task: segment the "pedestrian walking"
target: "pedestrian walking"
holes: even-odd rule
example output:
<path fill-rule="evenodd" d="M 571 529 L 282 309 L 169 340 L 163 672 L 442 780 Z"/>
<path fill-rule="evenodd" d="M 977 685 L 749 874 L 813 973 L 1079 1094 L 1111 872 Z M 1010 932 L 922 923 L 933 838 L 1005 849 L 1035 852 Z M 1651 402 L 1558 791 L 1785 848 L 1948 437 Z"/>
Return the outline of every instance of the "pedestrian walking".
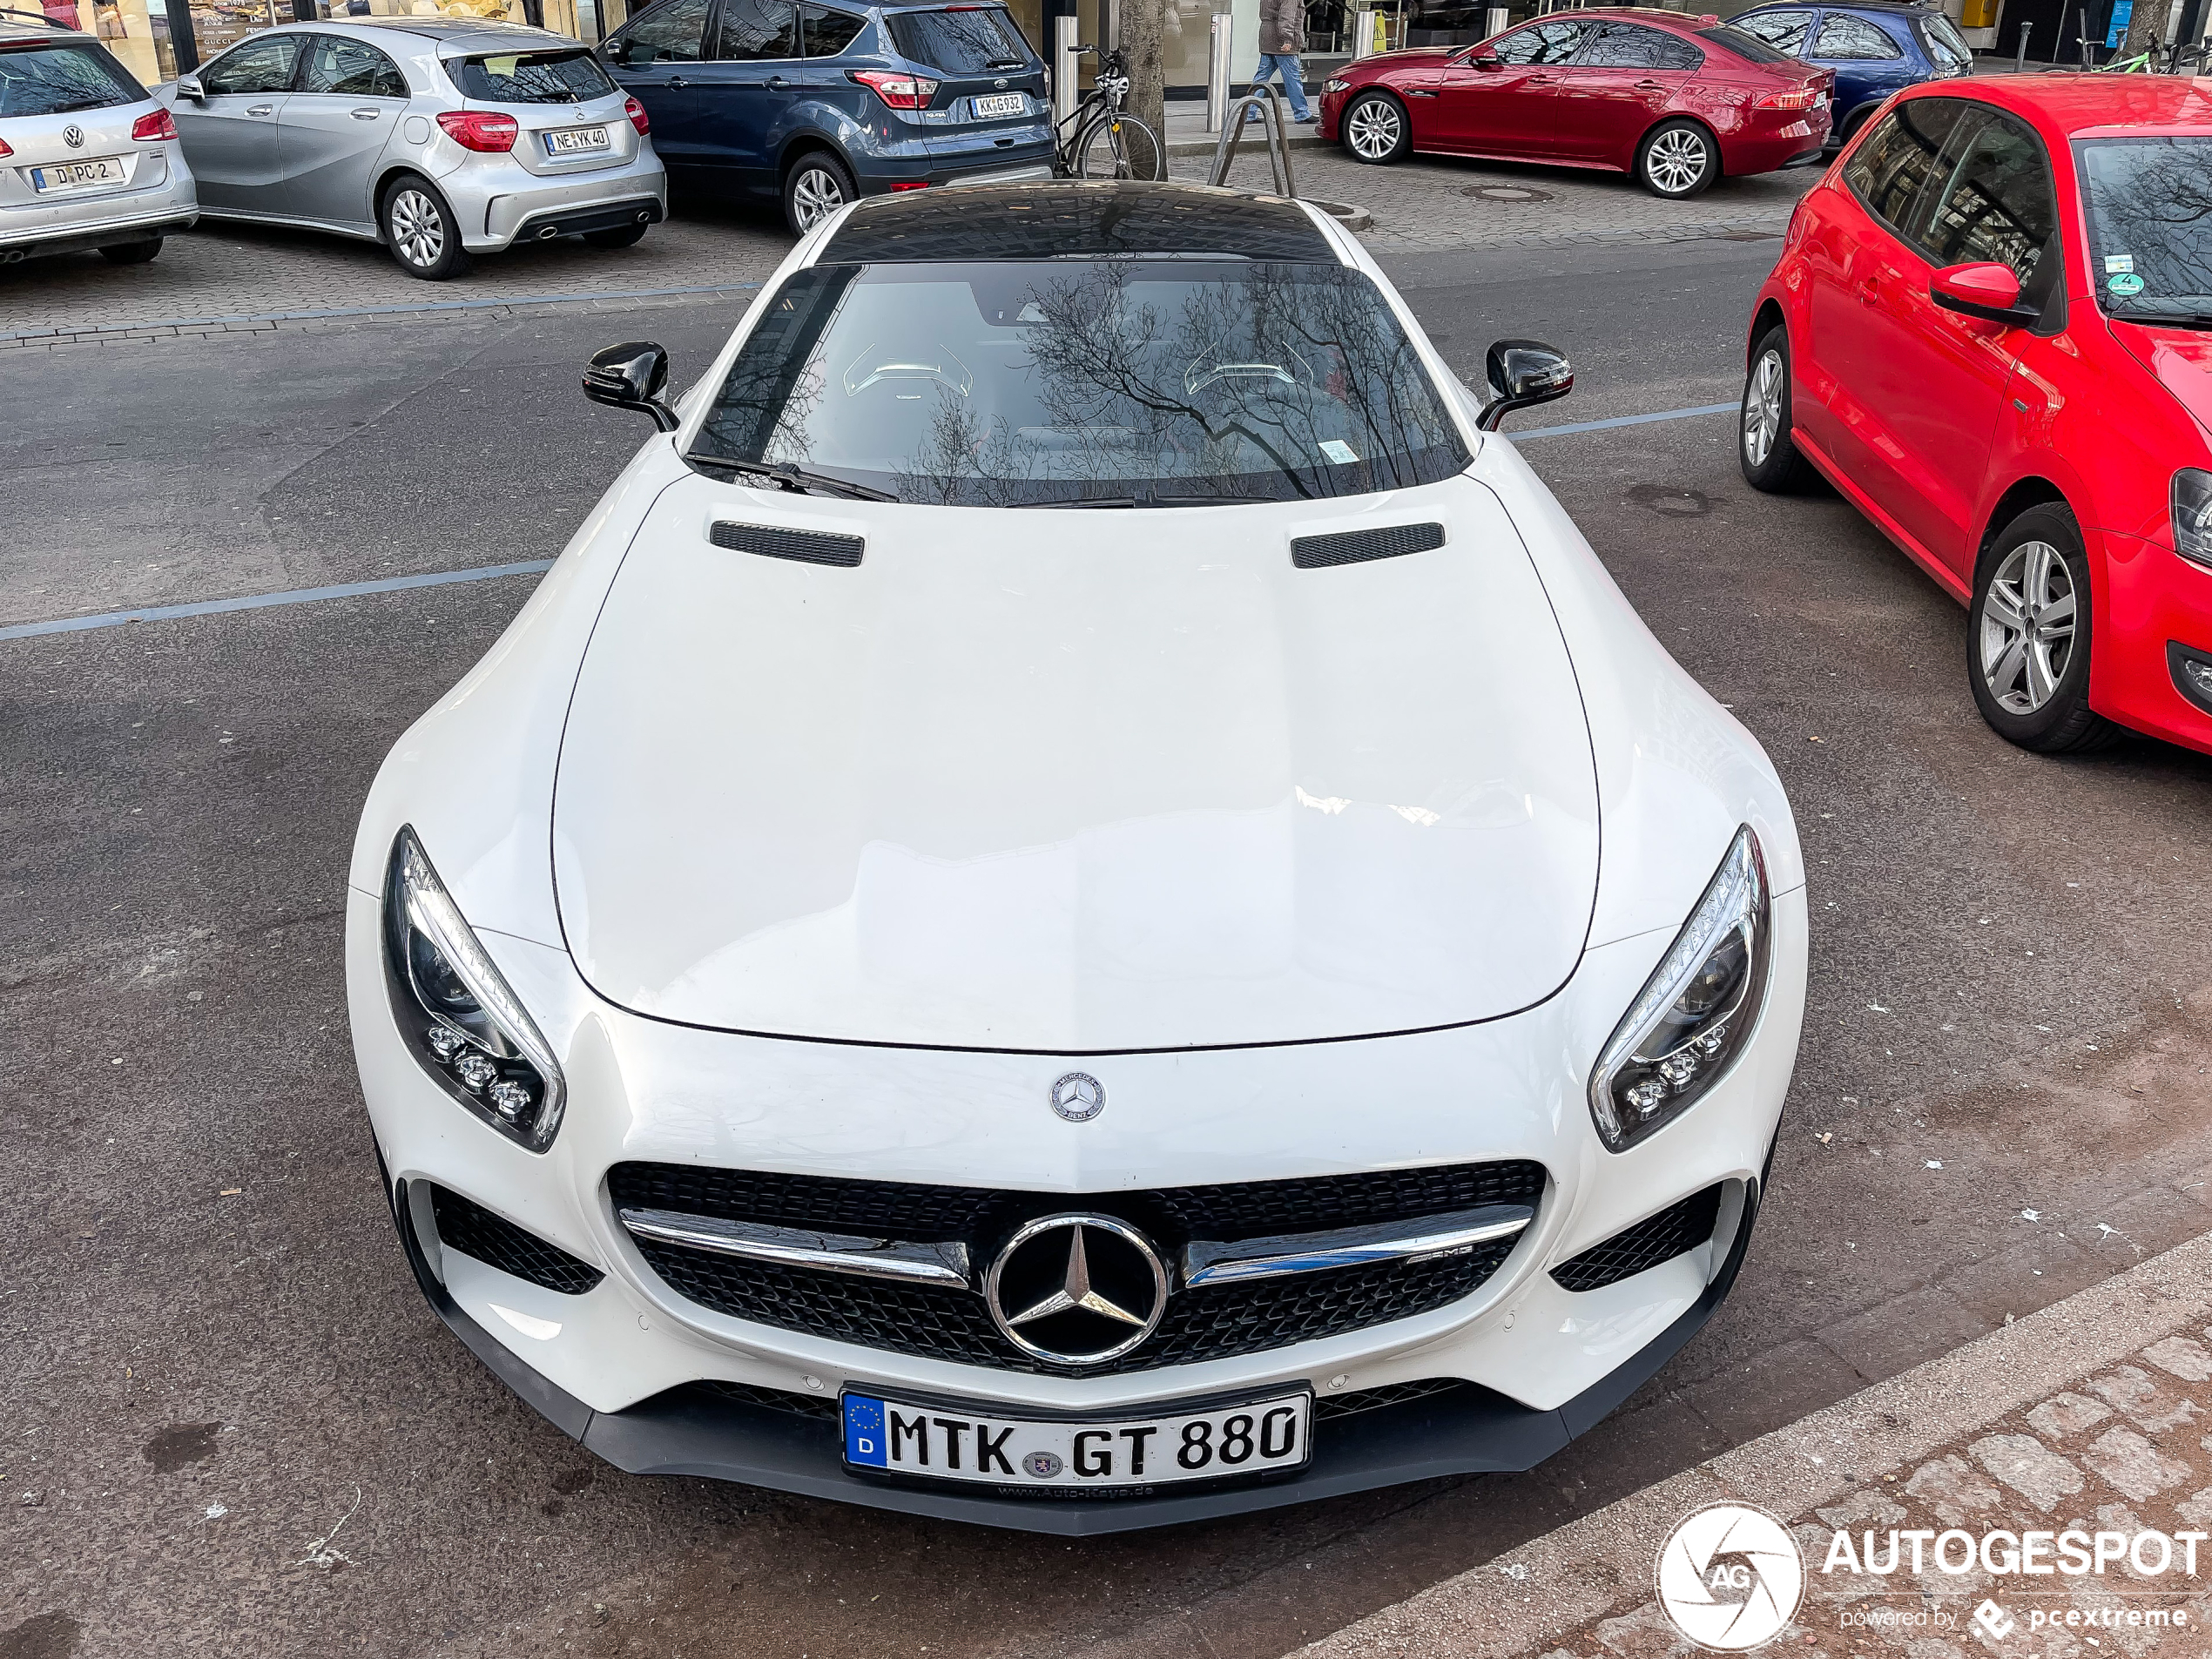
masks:
<path fill-rule="evenodd" d="M 1298 125 L 1312 125 L 1318 119 L 1309 108 L 1302 82 L 1300 58 L 1305 44 L 1305 0 L 1262 0 L 1260 31 L 1261 57 L 1252 84 L 1255 92 L 1278 74 Z"/>

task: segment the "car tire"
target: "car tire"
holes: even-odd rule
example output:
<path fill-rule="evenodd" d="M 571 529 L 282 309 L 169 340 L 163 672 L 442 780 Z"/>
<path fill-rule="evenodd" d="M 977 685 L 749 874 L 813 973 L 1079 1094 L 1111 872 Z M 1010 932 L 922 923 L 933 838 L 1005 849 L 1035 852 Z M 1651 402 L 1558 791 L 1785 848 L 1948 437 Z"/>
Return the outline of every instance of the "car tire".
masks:
<path fill-rule="evenodd" d="M 1636 149 L 1634 165 L 1636 179 L 1649 192 L 1668 199 L 1687 199 L 1703 192 L 1721 174 L 1718 143 L 1710 131 L 1696 121 L 1678 118 L 1661 123 L 1647 133 Z"/>
<path fill-rule="evenodd" d="M 826 151 L 811 151 L 801 156 L 792 166 L 785 179 L 782 194 L 786 223 L 794 234 L 804 236 L 829 214 L 858 198 L 858 189 L 850 170 L 835 156 Z"/>
<path fill-rule="evenodd" d="M 1405 108 L 1396 98 L 1382 91 L 1368 91 L 1357 96 L 1345 107 L 1340 122 L 1341 143 L 1354 160 L 1371 165 L 1388 165 L 1401 159 L 1410 150 L 1410 121 Z"/>
<path fill-rule="evenodd" d="M 397 264 L 410 275 L 427 280 L 446 280 L 464 273 L 470 265 L 454 213 L 441 192 L 426 179 L 415 174 L 401 174 L 387 185 L 379 201 L 378 221 L 386 247 Z"/>
<path fill-rule="evenodd" d="M 582 239 L 588 245 L 597 248 L 614 250 L 633 246 L 643 239 L 648 228 L 647 225 L 639 223 L 584 233 Z"/>
<path fill-rule="evenodd" d="M 2087 693 L 2092 652 L 2089 562 L 2077 522 L 2064 504 L 2045 503 L 2027 509 L 2006 525 L 1979 563 L 1969 612 L 1967 653 L 1970 685 L 1983 717 L 2000 735 L 2020 747 L 2044 753 L 2079 752 L 2107 747 L 2125 733 L 2090 709 Z"/>
<path fill-rule="evenodd" d="M 1777 323 L 1761 336 L 1750 352 L 1738 423 L 1739 468 L 1744 479 L 1755 489 L 1768 494 L 1798 494 L 1811 485 L 1817 475 L 1792 441 L 1791 361 L 1786 327 Z"/>
<path fill-rule="evenodd" d="M 105 260 L 112 264 L 128 266 L 145 263 L 153 260 L 161 251 L 164 239 L 157 237 L 132 242 L 102 246 L 98 250 Z"/>

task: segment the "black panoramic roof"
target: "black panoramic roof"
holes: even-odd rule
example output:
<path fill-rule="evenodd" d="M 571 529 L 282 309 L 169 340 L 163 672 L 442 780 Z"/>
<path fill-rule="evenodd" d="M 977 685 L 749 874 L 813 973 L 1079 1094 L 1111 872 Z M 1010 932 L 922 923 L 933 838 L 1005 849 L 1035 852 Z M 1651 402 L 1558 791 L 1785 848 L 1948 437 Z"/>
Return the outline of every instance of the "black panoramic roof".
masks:
<path fill-rule="evenodd" d="M 1286 199 L 1175 183 L 1057 181 L 915 192 L 863 199 L 818 257 L 820 264 L 959 262 L 1142 254 L 1198 255 L 1269 260 L 1340 262 L 1336 248 L 1300 207 Z"/>

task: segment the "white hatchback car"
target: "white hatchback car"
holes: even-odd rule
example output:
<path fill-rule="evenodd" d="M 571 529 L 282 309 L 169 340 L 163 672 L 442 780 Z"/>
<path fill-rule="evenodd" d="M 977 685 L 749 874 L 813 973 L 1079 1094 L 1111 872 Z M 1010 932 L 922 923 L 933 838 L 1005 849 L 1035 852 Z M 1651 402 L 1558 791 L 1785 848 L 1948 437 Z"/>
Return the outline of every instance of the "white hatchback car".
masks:
<path fill-rule="evenodd" d="M 1053 184 L 867 199 L 802 239 L 679 409 L 660 401 L 665 356 L 643 344 L 600 353 L 585 388 L 659 426 L 486 658 L 395 746 L 367 801 L 350 873 L 347 970 L 357 1060 L 397 1224 L 424 1291 L 476 1353 L 561 1427 L 626 1470 L 696 1474 L 1005 1527 L 1085 1533 L 1194 1519 L 1449 1473 L 1528 1467 L 1612 1410 L 1710 1315 L 1742 1263 L 1797 1045 L 1807 972 L 1804 871 L 1785 797 L 1760 747 L 1656 644 L 1495 422 L 1569 386 L 1565 361 L 1532 341 L 1500 342 L 1487 405 L 1461 388 L 1365 251 L 1306 204 L 1170 185 Z"/>
<path fill-rule="evenodd" d="M 170 115 L 98 40 L 26 13 L 0 10 L 0 264 L 97 248 L 112 263 L 138 265 L 157 256 L 166 235 L 190 228 L 199 214 L 193 178 L 183 158 Z"/>

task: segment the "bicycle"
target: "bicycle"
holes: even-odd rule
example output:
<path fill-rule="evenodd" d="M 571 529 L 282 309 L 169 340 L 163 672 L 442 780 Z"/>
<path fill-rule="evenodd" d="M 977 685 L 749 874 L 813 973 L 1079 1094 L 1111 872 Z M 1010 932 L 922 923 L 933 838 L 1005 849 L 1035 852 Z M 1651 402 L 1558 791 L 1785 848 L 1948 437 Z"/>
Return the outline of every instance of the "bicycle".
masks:
<path fill-rule="evenodd" d="M 1157 180 L 1166 178 L 1164 152 L 1157 136 L 1149 126 L 1122 111 L 1130 84 L 1126 54 L 1119 47 L 1102 53 L 1095 45 L 1076 46 L 1076 56 L 1097 55 L 1101 59 L 1094 84 L 1066 118 L 1055 125 L 1055 173 L 1064 178 Z"/>

